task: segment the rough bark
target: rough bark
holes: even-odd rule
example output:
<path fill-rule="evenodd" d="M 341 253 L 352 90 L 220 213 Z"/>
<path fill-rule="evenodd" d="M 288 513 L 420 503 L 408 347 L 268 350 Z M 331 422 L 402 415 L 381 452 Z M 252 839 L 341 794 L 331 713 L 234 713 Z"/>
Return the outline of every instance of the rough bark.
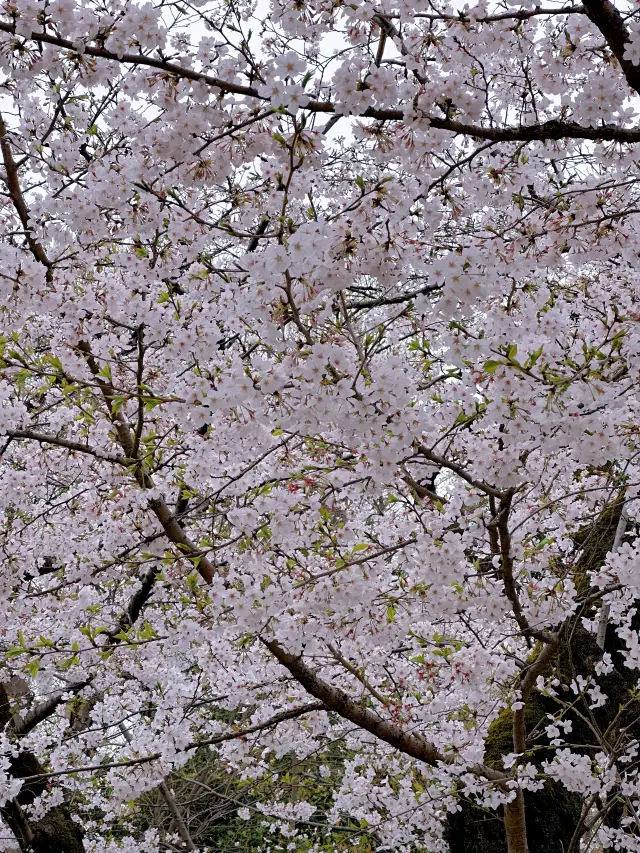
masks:
<path fill-rule="evenodd" d="M 604 706 L 592 709 L 584 702 L 578 702 L 575 711 L 564 714 L 572 723 L 572 732 L 567 738 L 577 752 L 589 753 L 589 746 L 599 746 L 605 732 L 615 722 L 614 730 L 607 738 L 610 742 L 627 727 L 627 736 L 631 738 L 640 734 L 637 702 L 615 720 L 620 706 L 628 702 L 631 690 L 637 686 L 637 672 L 624 666 L 621 641 L 610 627 L 605 633 L 605 651 L 611 654 L 616 669 L 608 675 L 597 680 L 608 699 Z M 523 802 L 529 853 L 566 853 L 581 818 L 583 797 L 569 792 L 560 784 L 549 780 L 539 792 L 524 791 Z M 508 833 L 514 838 L 521 832 L 521 824 L 516 823 L 517 814 L 484 810 L 469 800 L 461 800 L 461 811 L 449 816 L 445 833 L 452 853 L 514 853 L 507 843 Z M 589 678 L 602 654 L 595 635 L 583 628 L 581 616 L 594 615 L 592 610 L 581 614 L 567 624 L 547 670 L 555 670 L 562 685 L 567 685 L 578 675 Z M 588 593 L 588 572 L 601 565 L 613 544 L 623 501 L 617 500 L 601 513 L 596 523 L 579 532 L 574 539 L 581 552 L 573 571 L 575 586 L 584 593 Z M 528 749 L 535 745 L 537 750 L 531 760 L 538 765 L 552 756 L 554 749 L 540 748 L 549 742 L 542 731 L 547 715 L 557 713 L 560 705 L 552 699 L 542 696 L 534 690 L 528 697 L 524 717 L 524 746 Z M 505 710 L 490 727 L 484 760 L 491 767 L 500 768 L 503 756 L 514 751 L 514 729 L 512 712 Z M 621 805 L 609 810 L 606 820 L 613 827 L 621 816 Z M 591 719 L 592 726 L 588 725 L 585 718 Z"/>
<path fill-rule="evenodd" d="M 25 813 L 25 808 L 32 804 L 45 790 L 47 784 L 43 781 L 34 781 L 25 784 L 13 801 L 7 802 L 0 812 L 3 818 L 13 833 L 23 853 L 84 853 L 83 834 L 79 825 L 72 820 L 69 810 L 65 804 L 53 807 L 39 820 L 30 822 Z M 11 760 L 10 771 L 15 778 L 24 778 L 41 774 L 46 771 L 35 755 L 28 751 L 22 751 Z M 4 684 L 0 682 L 0 727 L 3 729 L 12 723 L 12 712 L 10 700 Z"/>
<path fill-rule="evenodd" d="M 518 790 L 516 797 L 513 801 L 505 805 L 503 812 L 504 830 L 508 853 L 528 853 L 527 830 L 525 819 L 525 806 L 523 792 Z"/>

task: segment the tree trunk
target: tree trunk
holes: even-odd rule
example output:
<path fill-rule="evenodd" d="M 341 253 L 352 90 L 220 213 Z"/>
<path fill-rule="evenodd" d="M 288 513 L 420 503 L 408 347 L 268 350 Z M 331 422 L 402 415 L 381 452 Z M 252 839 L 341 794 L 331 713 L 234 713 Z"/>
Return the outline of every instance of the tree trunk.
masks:
<path fill-rule="evenodd" d="M 79 825 L 73 821 L 66 805 L 53 806 L 39 821 L 28 821 L 24 809 L 46 790 L 45 781 L 36 781 L 24 785 L 14 800 L 7 802 L 0 812 L 4 820 L 14 834 L 21 850 L 25 853 L 84 853 L 83 834 Z M 34 754 L 27 751 L 21 751 L 17 757 L 11 760 L 10 771 L 15 778 L 24 778 L 46 772 Z M 12 715 L 10 701 L 4 684 L 0 682 L 0 727 L 4 729 L 12 723 Z"/>
<path fill-rule="evenodd" d="M 473 801 L 462 799 L 460 811 L 448 816 L 445 834 L 451 853 L 525 853 L 561 853 L 568 849 L 581 817 L 583 798 L 566 790 L 561 783 L 549 780 L 540 791 L 525 791 L 516 809 L 516 801 L 497 813 L 480 808 Z M 573 537 L 581 552 L 573 571 L 573 578 L 577 588 L 585 594 L 589 589 L 588 573 L 601 565 L 614 544 L 621 512 L 621 501 L 604 508 L 597 520 Z M 605 651 L 611 654 L 615 670 L 597 681 L 608 698 L 606 705 L 593 709 L 579 707 L 602 733 L 607 730 L 621 705 L 629 701 L 630 691 L 638 686 L 637 672 L 626 667 L 621 653 L 623 644 L 612 629 L 602 631 Z M 569 623 L 549 668 L 555 670 L 562 684 L 567 685 L 579 674 L 588 679 L 603 654 L 595 636 L 584 628 L 579 617 Z M 489 728 L 484 761 L 490 766 L 500 767 L 503 756 L 514 750 L 512 713 L 505 709 Z M 527 734 L 540 726 L 548 714 L 558 713 L 559 705 L 534 691 L 527 698 L 524 715 L 524 742 L 516 751 L 521 752 L 531 745 L 527 740 Z M 574 748 L 574 752 L 590 754 L 589 745 L 598 745 L 594 732 L 579 714 L 568 712 L 564 716 L 573 723 L 569 741 L 581 745 Z M 628 737 L 638 737 L 638 704 L 634 702 L 615 724 L 618 732 L 626 728 Z M 554 754 L 554 749 L 539 749 L 545 740 L 536 738 L 535 765 Z M 619 820 L 621 806 L 611 810 L 605 821 L 614 827 Z M 583 611 L 580 616 L 595 615 Z M 523 834 L 523 819 L 526 829 Z"/>
<path fill-rule="evenodd" d="M 525 804 L 522 790 L 518 789 L 516 797 L 513 801 L 504 806 L 504 827 L 508 853 L 528 853 L 527 836 L 527 830 L 525 820 Z"/>

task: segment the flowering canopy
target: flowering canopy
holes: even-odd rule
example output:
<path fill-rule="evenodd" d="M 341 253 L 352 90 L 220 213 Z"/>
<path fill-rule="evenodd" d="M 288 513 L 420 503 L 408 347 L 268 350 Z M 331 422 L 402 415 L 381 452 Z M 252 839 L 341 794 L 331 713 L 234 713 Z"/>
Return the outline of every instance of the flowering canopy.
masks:
<path fill-rule="evenodd" d="M 256 4 L 242 0 L 5 0 L 0 11 L 1 116 L 0 525 L 1 558 L 0 805 L 9 845 L 32 851 L 167 850 L 160 832 L 119 834 L 130 801 L 188 762 L 199 745 L 209 745 L 226 767 L 250 779 L 268 774 L 272 758 L 293 752 L 301 760 L 342 744 L 341 768 L 319 767 L 331 803 L 320 816 L 307 801 L 253 803 L 271 825 L 271 849 L 320 851 L 325 827 L 351 821 L 353 844 L 365 835 L 382 851 L 446 851 L 453 827 L 479 806 L 500 818 L 495 851 L 579 850 L 593 844 L 637 851 L 640 798 L 636 683 L 640 645 L 635 609 L 640 593 L 635 518 L 640 482 L 637 439 L 640 404 L 640 14 L 625 0 L 478 3 L 462 7 L 437 0 L 277 0 Z M 560 837 L 541 840 L 526 812 L 549 790 L 571 802 Z M 179 842 L 197 849 L 178 814 Z"/>

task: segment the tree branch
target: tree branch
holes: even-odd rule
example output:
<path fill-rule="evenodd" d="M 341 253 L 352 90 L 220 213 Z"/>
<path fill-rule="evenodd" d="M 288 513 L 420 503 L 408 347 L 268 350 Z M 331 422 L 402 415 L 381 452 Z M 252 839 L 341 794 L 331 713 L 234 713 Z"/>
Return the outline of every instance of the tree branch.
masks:
<path fill-rule="evenodd" d="M 7 189 L 16 212 L 24 230 L 27 243 L 32 254 L 45 268 L 46 280 L 51 284 L 53 275 L 53 265 L 42 246 L 33 236 L 31 229 L 29 211 L 23 195 L 19 180 L 18 167 L 13 157 L 13 153 L 8 138 L 6 125 L 0 113 L 0 145 L 6 176 Z"/>
<path fill-rule="evenodd" d="M 522 9 L 475 18 L 466 13 L 462 12 L 456 15 L 451 14 L 427 13 L 416 12 L 414 18 L 421 18 L 429 20 L 442 20 L 463 23 L 470 23 L 475 22 L 487 24 L 508 20 L 524 21 L 537 16 L 555 16 L 569 14 L 585 14 L 584 6 L 567 6 L 563 8 L 552 8 Z"/>
<path fill-rule="evenodd" d="M 505 495 L 502 491 L 488 484 L 483 481 L 477 480 L 471 475 L 467 471 L 463 466 L 447 459 L 435 453 L 426 446 L 420 442 L 415 442 L 414 446 L 420 455 L 438 466 L 449 470 L 456 474 L 462 479 L 482 492 L 494 498 L 502 500 Z"/>
<path fill-rule="evenodd" d="M 285 721 L 316 711 L 327 710 L 323 702 L 314 702 L 275 715 L 264 722 L 235 731 L 226 733 L 207 739 L 190 743 L 186 746 L 185 750 L 194 749 L 203 746 L 213 745 L 243 737 L 253 733 L 259 732 Z M 25 783 L 37 781 L 47 778 L 68 775 L 81 772 L 90 772 L 98 770 L 114 769 L 134 766 L 158 760 L 162 757 L 162 753 L 158 752 L 146 756 L 114 762 L 110 762 L 94 765 L 86 765 L 75 768 L 38 774 L 23 779 Z"/>
<path fill-rule="evenodd" d="M 99 367 L 87 341 L 80 341 L 76 348 L 83 356 L 102 393 L 110 419 L 114 426 L 121 446 L 128 459 L 132 458 L 135 465 L 135 478 L 140 487 L 146 490 L 155 489 L 155 483 L 151 475 L 143 470 L 142 460 L 135 455 L 135 441 L 128 424 L 120 411 L 114 404 L 117 395 L 109 381 L 101 375 Z M 192 542 L 170 509 L 163 496 L 149 499 L 149 506 L 160 522 L 168 539 L 175 544 L 209 585 L 212 581 L 214 576 L 220 573 L 220 569 L 211 563 L 205 553 Z"/>
<path fill-rule="evenodd" d="M 450 119 L 434 116 L 415 114 L 411 105 L 407 104 L 401 108 L 391 109 L 368 108 L 360 117 L 380 120 L 401 122 L 410 118 L 436 129 L 480 139 L 492 140 L 498 142 L 511 142 L 556 141 L 569 138 L 606 142 L 634 143 L 640 141 L 640 128 L 622 128 L 616 125 L 602 125 L 598 127 L 582 126 L 575 122 L 555 120 L 529 125 L 500 128 L 468 124 Z M 268 103 L 270 98 L 260 94 L 254 87 L 239 85 L 168 61 L 141 54 L 117 53 L 98 46 L 82 45 L 82 54 L 128 65 L 156 68 L 182 78 L 202 82 L 225 93 L 242 95 Z M 78 53 L 78 43 L 42 32 L 31 32 L 26 40 L 49 44 Z M 301 107 L 311 112 L 343 115 L 332 102 L 310 100 Z M 16 35 L 14 23 L 0 22 L 0 31 Z"/>
<path fill-rule="evenodd" d="M 629 59 L 624 58 L 625 49 L 631 38 L 620 13 L 609 0 L 584 0 L 584 8 L 588 17 L 601 32 L 619 63 L 629 86 L 640 94 L 640 65 L 634 65 Z"/>
<path fill-rule="evenodd" d="M 90 445 L 70 440 L 57 436 L 39 432 L 31 429 L 21 429 L 19 430 L 8 430 L 6 434 L 15 439 L 33 440 L 40 443 L 48 444 L 93 456 L 98 460 L 120 465 L 127 467 L 135 463 L 135 459 L 122 456 L 118 456 L 105 454 Z"/>
<path fill-rule="evenodd" d="M 455 759 L 440 752 L 435 745 L 425 740 L 420 736 L 401 729 L 389 721 L 382 719 L 374 712 L 364 707 L 339 688 L 327 683 L 305 664 L 301 656 L 293 655 L 287 652 L 275 641 L 261 638 L 261 642 L 309 693 L 321 701 L 326 708 L 370 733 L 399 751 L 431 766 L 435 766 L 441 763 L 452 764 Z M 472 773 L 492 781 L 503 782 L 507 778 L 504 773 L 479 764 L 472 764 L 468 769 Z"/>

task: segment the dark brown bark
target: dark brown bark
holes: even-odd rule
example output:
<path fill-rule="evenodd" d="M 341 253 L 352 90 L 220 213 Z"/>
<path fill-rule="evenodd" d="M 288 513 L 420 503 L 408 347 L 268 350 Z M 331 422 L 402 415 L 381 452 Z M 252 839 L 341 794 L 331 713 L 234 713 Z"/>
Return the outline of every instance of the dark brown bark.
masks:
<path fill-rule="evenodd" d="M 275 641 L 269 641 L 262 639 L 263 643 L 274 656 L 309 693 L 322 702 L 326 710 L 334 712 L 372 734 L 379 739 L 389 744 L 400 752 L 413 757 L 431 766 L 441 763 L 449 763 L 449 759 L 438 750 L 435 745 L 420 736 L 404 730 L 393 723 L 365 707 L 343 690 L 325 681 L 305 663 L 301 655 L 294 655 L 287 652 Z M 502 771 L 493 769 L 483 765 L 474 765 L 469 768 L 470 772 L 503 785 L 506 777 Z"/>
<path fill-rule="evenodd" d="M 555 120 L 523 126 L 501 127 L 473 125 L 447 118 L 435 116 L 424 116 L 424 122 L 434 128 L 474 138 L 506 142 L 560 140 L 568 138 L 631 143 L 640 141 L 640 130 L 636 128 L 626 128 L 611 124 L 598 127 L 583 126 L 571 121 Z M 266 105 L 269 101 L 254 88 L 223 80 L 160 58 L 139 53 L 119 55 L 105 48 L 87 44 L 84 48 L 84 54 L 119 64 L 157 68 L 180 78 L 200 81 L 222 92 L 243 95 Z M 409 108 L 404 105 L 397 109 L 367 108 L 362 117 L 386 121 L 404 121 Z M 76 47 L 72 41 L 44 32 L 33 31 L 28 38 L 38 43 L 50 45 L 76 53 Z M 338 114 L 336 106 L 332 102 L 310 100 L 304 105 L 304 109 L 315 113 Z M 15 33 L 15 24 L 0 22 L 0 32 Z"/>
<path fill-rule="evenodd" d="M 21 850 L 25 853 L 84 853 L 83 833 L 79 825 L 73 821 L 66 805 L 59 805 L 52 808 L 39 820 L 30 822 L 25 813 L 25 808 L 32 804 L 46 789 L 46 780 L 36 780 L 25 783 L 15 799 L 7 802 L 0 812 L 3 818 L 16 837 Z M 11 760 L 10 771 L 15 778 L 25 778 L 35 776 L 46 772 L 35 755 L 28 751 L 22 751 Z M 0 682 L 0 727 L 4 729 L 12 724 L 13 718 L 10 700 L 4 684 Z"/>
<path fill-rule="evenodd" d="M 636 92 L 640 93 L 640 66 L 635 65 L 628 59 L 623 58 L 626 46 L 630 41 L 630 37 L 621 14 L 609 0 L 585 0 L 583 6 L 588 17 L 598 28 L 606 40 L 612 52 L 618 61 L 628 83 Z"/>

